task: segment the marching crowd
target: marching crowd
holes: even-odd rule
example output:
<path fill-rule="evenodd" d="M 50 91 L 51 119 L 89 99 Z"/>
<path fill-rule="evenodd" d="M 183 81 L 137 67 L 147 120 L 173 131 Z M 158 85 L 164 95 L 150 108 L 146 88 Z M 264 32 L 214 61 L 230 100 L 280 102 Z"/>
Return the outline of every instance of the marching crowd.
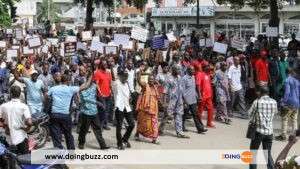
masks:
<path fill-rule="evenodd" d="M 273 128 L 272 124 L 274 115 L 280 113 L 282 120 L 282 134 L 274 138 L 278 140 L 288 140 L 288 124 L 291 124 L 294 133 L 298 128 L 297 119 L 300 103 L 300 91 L 299 60 L 300 44 L 293 35 L 286 52 L 280 49 L 269 50 L 267 38 L 259 35 L 254 43 L 250 42 L 245 51 L 239 51 L 229 47 L 226 54 L 215 53 L 211 47 L 199 47 L 199 34 L 193 32 L 187 45 L 183 47 L 183 43 L 179 38 L 164 49 L 151 49 L 151 40 L 146 43 L 144 49 L 138 49 L 135 42 L 131 50 L 124 49 L 122 45 L 117 46 L 117 53 L 101 53 L 88 50 L 90 42 L 85 42 L 87 50 L 79 49 L 73 55 L 66 57 L 60 55 L 60 45 L 49 47 L 48 53 L 42 53 L 40 47 L 35 49 L 32 55 L 23 55 L 21 51 L 19 56 L 9 61 L 6 57 L 5 48 L 0 49 L 1 53 L 0 64 L 0 95 L 5 102 L 0 106 L 1 126 L 7 130 L 10 136 L 12 144 L 17 145 L 18 153 L 23 154 L 28 152 L 28 139 L 26 131 L 32 124 L 33 119 L 38 118 L 47 113 L 50 117 L 49 128 L 50 134 L 54 147 L 63 148 L 62 139 L 64 134 L 67 149 L 75 149 L 74 138 L 72 132 L 73 125 L 77 127 L 78 137 L 78 148 L 83 149 L 86 142 L 86 136 L 91 126 L 101 150 L 110 148 L 105 141 L 105 130 L 110 130 L 112 126 L 116 127 L 117 148 L 121 150 L 132 147 L 129 139 L 133 133 L 136 140 L 149 139 L 152 144 L 159 144 L 158 137 L 165 135 L 165 126 L 174 121 L 176 137 L 181 138 L 190 138 L 186 133 L 188 129 L 185 124 L 188 119 L 193 119 L 196 130 L 199 134 L 203 134 L 212 128 L 217 128 L 216 122 L 234 125 L 231 121 L 232 117 L 255 120 L 256 126 L 256 132 L 251 141 L 250 149 L 258 149 L 262 142 L 264 149 L 271 151 L 273 136 Z M 99 38 L 104 44 L 113 41 L 113 35 L 106 32 Z M 228 43 L 228 39 L 222 34 L 216 41 L 222 43 Z M 7 42 L 7 48 L 12 46 L 13 38 L 0 37 Z M 204 113 L 207 113 L 207 123 L 203 124 Z M 26 46 L 27 42 L 21 39 L 20 46 Z M 47 40 L 43 36 L 33 32 L 31 36 L 35 35 Z M 77 41 L 82 41 L 81 36 L 78 32 Z M 125 125 L 125 134 L 121 133 Z M 5 100 L 9 95 L 9 101 Z"/>

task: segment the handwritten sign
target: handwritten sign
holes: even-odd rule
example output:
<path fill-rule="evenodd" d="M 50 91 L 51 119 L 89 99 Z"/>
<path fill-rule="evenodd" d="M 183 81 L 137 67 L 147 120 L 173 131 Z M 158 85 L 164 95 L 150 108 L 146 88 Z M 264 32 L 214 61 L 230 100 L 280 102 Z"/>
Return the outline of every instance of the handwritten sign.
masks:
<path fill-rule="evenodd" d="M 13 46 L 10 48 L 18 50 L 20 49 L 20 46 Z"/>
<path fill-rule="evenodd" d="M 76 42 L 67 42 L 65 43 L 64 44 L 64 56 L 71 56 L 75 55 L 77 44 Z"/>
<path fill-rule="evenodd" d="M 267 27 L 266 30 L 266 36 L 269 37 L 277 37 L 278 35 L 278 27 Z"/>
<path fill-rule="evenodd" d="M 9 49 L 6 51 L 7 59 L 8 61 L 12 61 L 12 58 L 17 58 L 18 56 L 18 50 L 14 49 Z"/>
<path fill-rule="evenodd" d="M 32 37 L 34 38 L 29 38 L 28 41 L 29 48 L 34 48 L 38 47 L 42 45 L 42 41 L 41 41 L 40 37 Z"/>
<path fill-rule="evenodd" d="M 138 40 L 142 42 L 146 42 L 147 41 L 148 33 L 149 31 L 145 29 L 138 27 L 133 27 L 132 31 L 131 32 L 131 38 Z"/>
<path fill-rule="evenodd" d="M 123 46 L 124 49 L 128 49 L 129 50 L 133 49 L 133 41 L 129 41 L 128 44 L 129 45 Z"/>
<path fill-rule="evenodd" d="M 245 51 L 244 45 L 245 47 L 245 42 L 243 40 L 235 38 L 234 37 L 231 41 L 231 47 L 243 52 L 244 51 Z"/>
<path fill-rule="evenodd" d="M 215 42 L 213 49 L 213 51 L 223 54 L 226 54 L 227 52 L 228 45 L 226 44 L 221 43 L 217 42 Z"/>
<path fill-rule="evenodd" d="M 85 44 L 81 42 L 77 42 L 76 46 L 77 50 L 87 50 L 87 48 Z"/>
<path fill-rule="evenodd" d="M 6 42 L 4 41 L 0 41 L 0 48 L 5 48 L 6 46 Z"/>
<path fill-rule="evenodd" d="M 9 35 L 13 34 L 13 29 L 6 29 L 6 34 L 11 34 Z"/>
<path fill-rule="evenodd" d="M 34 54 L 34 50 L 29 48 L 30 47 L 26 46 L 24 47 L 23 48 L 23 54 L 25 55 L 29 55 Z"/>
<path fill-rule="evenodd" d="M 20 29 L 16 29 L 15 32 L 15 37 L 18 41 L 19 40 L 23 39 L 23 31 Z"/>
<path fill-rule="evenodd" d="M 47 54 L 49 49 L 49 46 L 45 45 L 44 45 L 41 50 L 43 54 L 44 53 Z"/>
<path fill-rule="evenodd" d="M 65 41 L 66 42 L 77 42 L 77 37 L 75 36 L 66 36 Z"/>
<path fill-rule="evenodd" d="M 104 46 L 104 53 L 107 54 L 117 54 L 117 46 Z"/>
<path fill-rule="evenodd" d="M 213 44 L 211 39 L 209 38 L 205 38 L 207 39 L 200 39 L 199 42 L 200 47 L 211 47 L 215 44 Z"/>
<path fill-rule="evenodd" d="M 176 37 L 175 37 L 173 32 L 169 33 L 165 35 L 167 36 L 169 41 L 173 42 L 177 40 Z"/>
<path fill-rule="evenodd" d="M 82 41 L 88 41 L 92 40 L 92 32 L 90 31 L 86 31 L 82 32 L 81 36 L 82 34 Z"/>
<path fill-rule="evenodd" d="M 130 37 L 128 36 L 130 35 L 122 34 L 114 34 L 114 38 L 113 42 L 117 45 L 119 45 L 128 46 Z"/>
<path fill-rule="evenodd" d="M 47 40 L 52 44 L 50 45 L 58 46 L 59 40 L 60 39 L 54 38 L 48 38 Z"/>
<path fill-rule="evenodd" d="M 106 44 L 103 43 L 98 41 L 92 41 L 92 43 L 90 49 L 92 51 L 97 51 L 99 53 L 103 53 L 103 49 Z"/>

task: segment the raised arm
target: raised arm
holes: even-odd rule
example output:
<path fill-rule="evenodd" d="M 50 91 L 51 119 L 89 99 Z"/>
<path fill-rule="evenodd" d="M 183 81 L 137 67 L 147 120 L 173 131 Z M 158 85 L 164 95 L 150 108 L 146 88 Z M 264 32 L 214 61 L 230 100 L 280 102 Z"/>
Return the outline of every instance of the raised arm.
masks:
<path fill-rule="evenodd" d="M 87 89 L 87 87 L 88 89 L 91 84 L 92 80 L 92 75 L 90 74 L 88 79 L 87 82 L 86 82 L 80 86 L 79 91 L 79 92 Z"/>

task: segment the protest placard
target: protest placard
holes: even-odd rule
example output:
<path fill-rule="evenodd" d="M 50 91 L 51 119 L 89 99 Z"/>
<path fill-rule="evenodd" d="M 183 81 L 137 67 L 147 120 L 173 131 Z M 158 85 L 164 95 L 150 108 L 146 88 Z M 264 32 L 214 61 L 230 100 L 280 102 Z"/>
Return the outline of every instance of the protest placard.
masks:
<path fill-rule="evenodd" d="M 103 47 L 107 44 L 101 43 L 103 42 L 95 41 L 93 40 L 91 44 L 90 50 L 93 51 L 97 51 L 99 53 L 103 53 Z"/>
<path fill-rule="evenodd" d="M 266 29 L 266 36 L 269 37 L 277 37 L 279 32 L 278 31 L 278 27 L 269 27 L 269 25 Z"/>
<path fill-rule="evenodd" d="M 129 42 L 130 36 L 126 34 L 114 34 L 114 41 L 113 39 L 114 44 L 119 45 L 128 46 L 129 44 Z"/>
<path fill-rule="evenodd" d="M 92 40 L 92 32 L 90 31 L 84 31 L 81 33 L 82 39 L 82 41 L 88 41 Z"/>
<path fill-rule="evenodd" d="M 23 38 L 23 31 L 20 29 L 16 29 L 15 32 L 15 38 L 18 40 L 22 40 Z"/>
<path fill-rule="evenodd" d="M 143 43 L 138 43 L 137 47 L 139 51 L 139 49 L 144 49 L 145 48 L 145 44 Z"/>
<path fill-rule="evenodd" d="M 245 47 L 244 49 L 245 44 L 244 40 L 239 39 L 235 38 L 234 37 L 231 41 L 231 47 L 237 49 L 239 51 L 243 51 L 241 52 L 245 51 Z"/>
<path fill-rule="evenodd" d="M 164 41 L 164 48 L 168 48 L 170 43 L 170 41 L 166 39 Z"/>
<path fill-rule="evenodd" d="M 226 54 L 227 52 L 228 45 L 226 44 L 221 43 L 217 42 L 214 43 L 213 51 L 223 54 Z"/>
<path fill-rule="evenodd" d="M 104 46 L 104 53 L 107 54 L 117 54 L 117 51 L 118 47 L 116 46 Z"/>
<path fill-rule="evenodd" d="M 24 47 L 23 48 L 23 54 L 25 55 L 29 55 L 34 54 L 34 50 L 29 48 L 30 47 L 26 46 Z"/>
<path fill-rule="evenodd" d="M 6 34 L 11 34 L 12 36 L 13 32 L 13 29 L 6 29 Z"/>
<path fill-rule="evenodd" d="M 11 47 L 13 49 L 19 50 L 20 48 L 21 47 L 16 45 Z"/>
<path fill-rule="evenodd" d="M 133 49 L 133 41 L 129 41 L 127 46 L 123 46 L 124 49 L 131 50 Z"/>
<path fill-rule="evenodd" d="M 138 40 L 142 42 L 146 42 L 147 40 L 148 35 L 148 31 L 149 30 L 138 27 L 133 27 L 131 33 L 131 38 Z"/>
<path fill-rule="evenodd" d="M 93 36 L 92 41 L 100 42 L 100 37 L 98 36 Z"/>
<path fill-rule="evenodd" d="M 87 50 L 87 48 L 85 44 L 81 42 L 77 42 L 76 46 L 77 50 Z"/>
<path fill-rule="evenodd" d="M 42 42 L 40 37 L 32 37 L 34 38 L 29 38 L 28 40 L 28 44 L 29 48 L 36 48 L 42 45 Z"/>
<path fill-rule="evenodd" d="M 0 48 L 6 48 L 6 42 L 4 41 L 0 41 Z"/>
<path fill-rule="evenodd" d="M 75 55 L 77 44 L 76 42 L 65 42 L 64 45 L 64 56 L 71 56 Z"/>
<path fill-rule="evenodd" d="M 66 36 L 65 41 L 66 42 L 77 42 L 77 37 L 75 36 Z"/>
<path fill-rule="evenodd" d="M 176 37 L 175 37 L 173 32 L 166 34 L 167 37 L 170 42 L 173 42 L 177 40 Z"/>
<path fill-rule="evenodd" d="M 7 59 L 8 61 L 12 61 L 12 58 L 17 58 L 18 56 L 18 50 L 14 49 L 8 49 L 7 51 L 6 49 L 6 53 Z"/>
<path fill-rule="evenodd" d="M 155 36 L 154 38 L 153 36 L 152 43 L 152 48 L 155 49 L 159 49 L 164 48 L 164 41 L 165 39 L 161 36 Z"/>
<path fill-rule="evenodd" d="M 49 46 L 45 45 L 44 45 L 41 50 L 43 54 L 44 53 L 47 54 L 49 49 Z"/>
<path fill-rule="evenodd" d="M 60 39 L 54 38 L 48 38 L 47 41 L 48 41 L 52 44 L 50 45 L 58 46 L 59 40 Z"/>

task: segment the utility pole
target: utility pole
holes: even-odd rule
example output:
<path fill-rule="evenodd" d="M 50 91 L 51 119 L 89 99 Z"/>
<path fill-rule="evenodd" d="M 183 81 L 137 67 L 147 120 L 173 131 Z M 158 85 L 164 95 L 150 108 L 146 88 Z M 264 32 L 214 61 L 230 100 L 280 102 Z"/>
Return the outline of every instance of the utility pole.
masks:
<path fill-rule="evenodd" d="M 197 18 L 196 24 L 197 22 L 197 26 L 196 26 L 198 30 L 200 26 L 199 24 L 201 23 L 199 23 L 200 21 L 199 22 L 200 18 L 200 12 L 199 14 L 200 10 L 200 2 L 199 1 L 201 0 L 197 0 L 197 16 L 196 20 Z"/>
<path fill-rule="evenodd" d="M 47 18 L 50 22 L 51 17 L 50 19 L 50 0 L 47 0 Z"/>

